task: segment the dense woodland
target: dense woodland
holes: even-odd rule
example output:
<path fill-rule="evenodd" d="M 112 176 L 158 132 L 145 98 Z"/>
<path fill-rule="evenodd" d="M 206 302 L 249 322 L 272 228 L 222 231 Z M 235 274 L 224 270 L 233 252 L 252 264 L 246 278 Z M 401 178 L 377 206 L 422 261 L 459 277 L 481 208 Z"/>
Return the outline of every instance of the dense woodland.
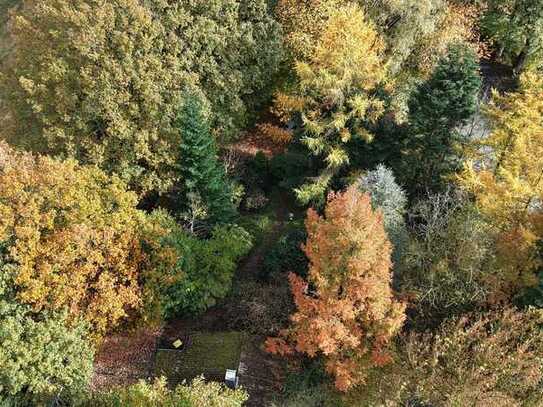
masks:
<path fill-rule="evenodd" d="M 0 406 L 377 407 L 543 406 L 543 0 L 0 0 Z M 244 386 L 233 389 L 202 377 L 175 384 L 149 373 L 113 383 L 98 381 L 100 361 L 117 355 L 113 338 L 143 338 L 144 332 L 154 332 L 152 345 L 165 333 L 192 324 L 202 331 L 236 331 L 252 337 L 262 354 L 283 369 L 265 403 Z M 142 362 L 136 355 L 123 361 L 128 368 Z"/>

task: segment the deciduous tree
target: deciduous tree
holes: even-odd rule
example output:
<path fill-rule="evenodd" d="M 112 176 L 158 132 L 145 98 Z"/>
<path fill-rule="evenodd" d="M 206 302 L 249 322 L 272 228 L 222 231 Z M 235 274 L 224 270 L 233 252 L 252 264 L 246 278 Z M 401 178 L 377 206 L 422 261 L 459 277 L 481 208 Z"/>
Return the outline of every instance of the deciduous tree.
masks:
<path fill-rule="evenodd" d="M 541 204 L 543 197 L 543 140 L 541 136 L 543 129 L 543 78 L 534 74 L 526 74 L 521 79 L 521 86 L 519 92 L 501 95 L 494 93 L 493 102 L 488 109 L 488 116 L 493 128 L 491 133 L 483 139 L 474 141 L 469 152 L 470 159 L 459 179 L 462 186 L 473 194 L 478 208 L 495 229 L 498 254 L 498 263 L 493 281 L 495 292 L 498 298 L 513 294 L 521 287 L 535 284 L 535 268 L 539 264 L 536 243 L 543 235 L 541 209 Z"/>
<path fill-rule="evenodd" d="M 0 263 L 0 366 L 0 405 L 35 405 L 50 404 L 57 396 L 68 397 L 82 393 L 90 381 L 94 351 L 88 339 L 88 332 L 85 325 L 78 322 L 69 325 L 65 313 L 34 313 L 30 306 L 19 303 L 16 298 L 13 279 L 17 266 L 6 262 L 4 253 L 2 253 Z"/>
<path fill-rule="evenodd" d="M 10 29 L 14 47 L 9 57 L 3 60 L 0 78 L 0 99 L 4 99 L 10 120 L 5 132 L 11 144 L 41 152 L 73 157 L 85 164 L 95 164 L 108 173 L 115 173 L 139 193 L 167 191 L 175 179 L 174 168 L 177 134 L 174 124 L 182 90 L 187 83 L 197 83 L 213 106 L 212 125 L 219 137 L 232 137 L 247 118 L 247 103 L 257 104 L 261 92 L 275 72 L 281 56 L 281 48 L 278 24 L 269 16 L 267 1 L 221 0 L 202 2 L 185 1 L 137 0 L 24 0 L 19 12 L 11 20 Z"/>
<path fill-rule="evenodd" d="M 373 209 L 382 211 L 385 230 L 393 246 L 393 259 L 395 264 L 399 264 L 402 254 L 406 248 L 408 241 L 407 231 L 405 221 L 407 203 L 407 197 L 405 192 L 396 182 L 395 176 L 391 170 L 383 165 L 378 165 L 374 170 L 370 171 L 359 179 L 358 185 L 361 190 L 370 194 Z"/>
<path fill-rule="evenodd" d="M 125 185 L 116 177 L 109 177 L 96 167 L 83 167 L 72 161 L 60 161 L 47 157 L 18 153 L 3 144 L 0 150 L 0 241 L 7 246 L 8 260 L 16 266 L 14 281 L 18 300 L 31 306 L 35 311 L 67 309 L 73 318 L 82 317 L 91 323 L 94 332 L 98 337 L 117 324 L 131 310 L 138 308 L 140 304 L 139 272 L 145 261 L 140 245 L 140 229 L 145 220 L 144 214 L 136 209 L 136 194 L 127 191 Z"/>
<path fill-rule="evenodd" d="M 319 216 L 312 208 L 308 212 L 306 223 L 308 237 L 304 250 L 310 262 L 307 282 L 292 273 L 289 278 L 297 310 L 291 317 L 292 323 L 291 327 L 282 332 L 282 338 L 267 339 L 267 349 L 271 352 L 281 354 L 303 353 L 311 357 L 324 356 L 327 371 L 334 376 L 336 387 L 341 390 L 346 390 L 357 384 L 363 383 L 369 368 L 386 364 L 390 359 L 387 349 L 387 344 L 400 328 L 404 319 L 404 305 L 395 299 L 390 286 L 391 278 L 391 246 L 386 236 L 381 213 L 373 213 L 369 195 L 361 193 L 355 185 L 343 193 L 331 194 L 327 204 L 324 217 Z"/>

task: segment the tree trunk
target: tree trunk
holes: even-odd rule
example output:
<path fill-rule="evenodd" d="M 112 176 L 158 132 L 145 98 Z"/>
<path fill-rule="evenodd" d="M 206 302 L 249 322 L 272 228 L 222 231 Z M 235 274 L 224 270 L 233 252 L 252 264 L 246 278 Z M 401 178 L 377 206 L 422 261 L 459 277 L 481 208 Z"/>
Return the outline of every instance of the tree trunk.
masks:
<path fill-rule="evenodd" d="M 528 55 L 530 50 L 530 38 L 526 38 L 525 44 L 522 50 L 518 56 L 517 57 L 514 64 L 513 69 L 515 75 L 519 75 L 524 70 L 527 60 Z"/>

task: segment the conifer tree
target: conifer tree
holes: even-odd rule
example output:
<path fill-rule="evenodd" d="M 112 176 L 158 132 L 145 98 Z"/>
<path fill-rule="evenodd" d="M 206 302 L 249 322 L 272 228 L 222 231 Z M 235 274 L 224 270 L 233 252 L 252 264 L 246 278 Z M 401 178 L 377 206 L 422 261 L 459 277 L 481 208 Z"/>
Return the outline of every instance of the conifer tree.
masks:
<path fill-rule="evenodd" d="M 441 189 L 444 178 L 452 174 L 459 168 L 460 160 L 457 147 L 464 139 L 456 129 L 476 112 L 478 94 L 481 84 L 477 57 L 470 49 L 460 46 L 450 47 L 448 55 L 441 60 L 430 78 L 416 89 L 409 100 L 409 129 L 404 145 L 404 156 L 401 174 L 404 178 L 404 184 L 409 185 L 411 192 L 420 193 L 422 188 L 435 192 Z"/>
<path fill-rule="evenodd" d="M 346 144 L 353 139 L 360 139 L 370 143 L 373 137 L 367 129 L 369 123 L 375 123 L 383 112 L 383 102 L 373 93 L 385 76 L 385 67 L 382 60 L 383 41 L 361 7 L 356 4 L 338 5 L 336 0 L 329 0 L 321 2 L 303 1 L 299 7 L 287 6 L 288 1 L 282 3 L 280 10 L 282 18 L 287 20 L 286 28 L 293 30 L 286 36 L 296 60 L 294 64 L 295 84 L 276 94 L 275 109 L 282 119 L 299 119 L 302 128 L 301 141 L 316 158 L 322 168 L 317 177 L 311 179 L 295 190 L 298 200 L 305 204 L 312 202 L 320 204 L 324 203 L 327 191 L 334 176 L 350 162 Z M 301 26 L 293 22 L 289 22 L 295 15 L 299 15 Z"/>
<path fill-rule="evenodd" d="M 282 332 L 281 338 L 269 338 L 266 343 L 268 352 L 284 355 L 300 352 L 312 357 L 320 355 L 324 357 L 327 372 L 334 376 L 336 388 L 345 391 L 356 385 L 365 382 L 369 369 L 385 364 L 391 359 L 386 346 L 400 328 L 404 319 L 404 305 L 395 299 L 391 287 L 391 246 L 384 231 L 382 213 L 372 211 L 369 195 L 361 193 L 357 186 L 351 186 L 346 192 L 330 195 L 325 211 L 325 217 L 321 217 L 312 208 L 308 212 L 306 223 L 308 238 L 303 248 L 310 262 L 308 281 L 292 273 L 289 277 L 297 311 L 291 316 L 292 326 Z"/>
<path fill-rule="evenodd" d="M 361 191 L 370 193 L 373 210 L 381 210 L 383 214 L 383 220 L 385 229 L 390 240 L 393 245 L 393 260 L 395 264 L 398 264 L 401 258 L 401 254 L 407 245 L 408 241 L 408 236 L 405 222 L 405 218 L 407 203 L 407 197 L 405 191 L 397 184 L 393 171 L 381 164 L 373 170 L 369 172 L 359 179 L 358 185 Z"/>
<path fill-rule="evenodd" d="M 181 138 L 178 167 L 182 183 L 180 200 L 181 210 L 189 210 L 194 201 L 199 201 L 203 205 L 208 219 L 214 222 L 222 222 L 231 219 L 235 212 L 231 195 L 231 188 L 226 179 L 225 171 L 218 159 L 215 141 L 204 113 L 202 101 L 193 95 L 189 95 L 186 99 L 180 111 L 177 122 Z"/>

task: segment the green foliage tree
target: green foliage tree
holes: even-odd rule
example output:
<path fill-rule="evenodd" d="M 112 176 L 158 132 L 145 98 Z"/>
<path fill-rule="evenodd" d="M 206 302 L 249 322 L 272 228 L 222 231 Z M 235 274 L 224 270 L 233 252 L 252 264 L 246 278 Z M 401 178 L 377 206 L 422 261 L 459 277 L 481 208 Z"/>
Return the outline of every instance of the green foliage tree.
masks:
<path fill-rule="evenodd" d="M 209 239 L 200 239 L 184 230 L 169 216 L 162 212 L 155 212 L 153 222 L 161 224 L 165 231 L 159 240 L 160 249 L 155 250 L 151 260 L 152 268 L 152 275 L 148 277 L 149 282 L 155 286 L 150 290 L 158 293 L 158 299 L 162 316 L 170 316 L 182 314 L 193 314 L 202 312 L 216 304 L 217 300 L 224 298 L 231 288 L 233 275 L 239 259 L 248 253 L 253 244 L 249 235 L 242 227 L 227 225 L 214 227 Z"/>
<path fill-rule="evenodd" d="M 515 72 L 520 73 L 530 67 L 542 67 L 541 58 L 543 54 L 543 3 L 538 0 L 487 0 L 487 9 L 482 18 L 481 24 L 483 33 L 493 41 L 499 56 L 512 65 Z"/>
<path fill-rule="evenodd" d="M 177 122 L 181 137 L 178 160 L 178 166 L 182 184 L 181 193 L 179 200 L 179 205 L 185 205 L 185 211 L 187 205 L 197 197 L 201 200 L 204 211 L 211 221 L 218 222 L 227 221 L 233 217 L 235 210 L 232 200 L 232 190 L 226 179 L 224 168 L 218 158 L 215 141 L 203 112 L 203 107 L 200 101 L 194 96 L 188 96 L 182 107 Z"/>
<path fill-rule="evenodd" d="M 207 2 L 204 8 L 201 3 L 187 0 L 172 3 L 159 0 L 117 0 L 105 2 L 101 0 L 24 0 L 19 12 L 10 20 L 10 32 L 14 47 L 0 68 L 0 97 L 8 114 L 4 133 L 11 144 L 41 152 L 73 157 L 85 164 L 95 164 L 108 173 L 115 173 L 139 193 L 164 192 L 171 187 L 175 178 L 174 166 L 178 139 L 174 123 L 180 101 L 181 91 L 187 83 L 196 83 L 213 106 L 212 126 L 220 136 L 231 137 L 245 121 L 247 109 L 245 101 L 257 100 L 261 89 L 268 83 L 280 60 L 280 46 L 278 25 L 268 14 L 266 1 L 216 0 Z"/>
<path fill-rule="evenodd" d="M 385 230 L 393 246 L 393 253 L 392 258 L 395 264 L 399 264 L 403 252 L 406 248 L 408 241 L 407 231 L 405 221 L 407 203 L 407 197 L 405 192 L 396 182 L 393 171 L 383 165 L 378 165 L 374 170 L 370 171 L 360 178 L 358 182 L 359 187 L 362 191 L 370 194 L 373 210 L 381 210 L 383 215 L 383 219 Z"/>
<path fill-rule="evenodd" d="M 402 174 L 402 180 L 412 193 L 421 193 L 425 190 L 436 191 L 443 187 L 444 179 L 458 170 L 461 162 L 457 149 L 464 138 L 455 128 L 464 123 L 476 111 L 478 94 L 481 86 L 477 57 L 472 51 L 462 46 L 455 46 L 450 49 L 448 55 L 441 59 L 431 77 L 414 91 L 409 101 L 409 130 L 404 141 L 402 165 L 397 174 Z"/>
<path fill-rule="evenodd" d="M 84 391 L 91 377 L 94 351 L 88 339 L 86 325 L 78 323 L 68 325 L 68 320 L 65 313 L 35 313 L 30 306 L 18 302 L 14 288 L 14 281 L 16 265 L 7 263 L 3 252 L 0 267 L 0 366 L 0 405 L 7 405 L 11 403 L 23 405 L 38 405 L 42 403 L 48 403 L 57 398 L 70 398 Z"/>

